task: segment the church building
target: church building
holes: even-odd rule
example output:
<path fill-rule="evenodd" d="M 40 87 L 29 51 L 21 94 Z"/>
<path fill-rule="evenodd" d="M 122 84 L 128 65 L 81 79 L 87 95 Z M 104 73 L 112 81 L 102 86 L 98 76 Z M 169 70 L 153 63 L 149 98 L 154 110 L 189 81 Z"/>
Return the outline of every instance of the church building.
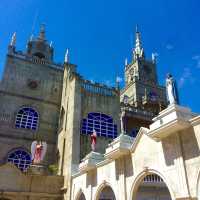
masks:
<path fill-rule="evenodd" d="M 17 36 L 15 32 L 8 47 L 3 77 L 0 83 L 0 200 L 23 200 L 30 199 L 37 200 L 44 199 L 59 200 L 63 199 L 68 200 L 133 200 L 158 199 L 162 200 L 175 199 L 198 199 L 200 192 L 199 185 L 200 157 L 199 152 L 200 116 L 192 112 L 188 109 L 175 104 L 169 106 L 166 97 L 166 89 L 158 83 L 156 64 L 156 57 L 153 53 L 151 60 L 147 58 L 141 40 L 141 33 L 136 29 L 135 47 L 132 53 L 132 59 L 130 63 L 126 61 L 124 66 L 125 76 L 125 86 L 120 89 L 117 85 L 113 87 L 87 80 L 78 73 L 77 66 L 70 62 L 68 49 L 63 62 L 59 64 L 54 61 L 54 47 L 48 41 L 45 34 L 45 28 L 42 24 L 37 37 L 31 37 L 27 43 L 26 51 L 18 51 L 17 46 Z M 39 153 L 43 154 L 41 162 L 34 162 L 36 151 L 33 146 L 34 142 L 40 146 Z M 91 136 L 94 132 L 97 136 L 97 142 L 93 151 L 91 149 Z"/>

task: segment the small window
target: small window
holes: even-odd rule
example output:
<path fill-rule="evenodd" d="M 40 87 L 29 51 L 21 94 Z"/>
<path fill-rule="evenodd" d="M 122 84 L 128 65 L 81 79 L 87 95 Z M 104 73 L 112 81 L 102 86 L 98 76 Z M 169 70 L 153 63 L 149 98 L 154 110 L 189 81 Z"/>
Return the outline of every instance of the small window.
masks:
<path fill-rule="evenodd" d="M 31 163 L 31 156 L 26 150 L 22 149 L 16 149 L 12 151 L 8 154 L 8 156 L 7 161 L 13 164 L 22 171 L 27 171 L 27 170 Z"/>
<path fill-rule="evenodd" d="M 39 117 L 37 112 L 32 108 L 28 107 L 23 107 L 25 108 L 20 109 L 17 114 L 15 123 L 15 127 L 18 128 L 28 129 L 32 130 L 36 130 L 38 126 L 38 121 Z"/>

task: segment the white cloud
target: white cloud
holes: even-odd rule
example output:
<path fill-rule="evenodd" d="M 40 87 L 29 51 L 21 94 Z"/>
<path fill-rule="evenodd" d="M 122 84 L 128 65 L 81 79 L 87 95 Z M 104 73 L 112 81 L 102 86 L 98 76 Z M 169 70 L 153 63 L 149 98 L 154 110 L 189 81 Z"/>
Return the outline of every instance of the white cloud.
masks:
<path fill-rule="evenodd" d="M 200 55 L 195 55 L 191 58 L 196 61 L 196 67 L 199 68 L 200 68 Z"/>
<path fill-rule="evenodd" d="M 185 85 L 184 84 L 189 80 L 192 84 L 193 83 L 195 79 L 193 78 L 192 73 L 190 69 L 191 68 L 185 67 L 181 76 L 179 80 L 178 81 L 178 87 L 181 88 Z"/>
<path fill-rule="evenodd" d="M 167 50 L 171 50 L 175 48 L 174 47 L 172 44 L 167 44 L 166 47 Z"/>

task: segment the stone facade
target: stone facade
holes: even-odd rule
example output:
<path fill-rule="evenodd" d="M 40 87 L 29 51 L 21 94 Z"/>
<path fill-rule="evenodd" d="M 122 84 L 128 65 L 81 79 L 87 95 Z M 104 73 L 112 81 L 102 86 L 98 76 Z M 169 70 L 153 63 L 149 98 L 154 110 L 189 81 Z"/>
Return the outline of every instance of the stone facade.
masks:
<path fill-rule="evenodd" d="M 140 33 L 136 30 L 136 42 L 132 62 L 125 64 L 125 87 L 120 91 L 119 87 L 109 87 L 103 84 L 95 83 L 84 79 L 77 71 L 76 65 L 70 63 L 67 51 L 63 65 L 54 62 L 54 50 L 51 44 L 46 40 L 44 27 L 43 25 L 37 38 L 31 37 L 27 44 L 27 50 L 23 52 L 16 50 L 16 34 L 14 34 L 8 49 L 3 77 L 0 84 L 0 199 L 31 199 L 35 200 L 44 199 L 86 200 L 107 199 L 159 199 L 163 200 L 174 199 L 194 199 L 199 197 L 199 145 L 200 117 L 192 113 L 189 109 L 174 105 L 167 107 L 167 102 L 165 96 L 165 87 L 159 85 L 157 80 L 156 63 L 155 57 L 150 60 L 146 59 L 141 43 Z M 30 152 L 31 145 L 34 140 L 47 141 L 47 151 L 43 161 L 38 165 L 32 164 Z M 91 152 L 91 135 L 94 131 L 98 134 L 95 152 Z"/>
<path fill-rule="evenodd" d="M 9 46 L 9 50 L 7 56 L 3 78 L 0 85 L 0 105 L 1 103 L 0 112 L 0 143 L 1 147 L 0 156 L 0 160 L 6 160 L 8 152 L 19 147 L 23 148 L 30 152 L 30 146 L 33 140 L 37 137 L 48 142 L 48 150 L 44 162 L 47 164 L 54 163 L 56 159 L 55 154 L 56 150 L 57 132 L 58 122 L 60 110 L 60 105 L 62 89 L 63 73 L 63 67 L 54 63 L 50 60 L 41 60 L 36 56 L 28 53 L 28 51 L 24 53 L 15 50 L 15 46 Z M 36 130 L 16 128 L 15 124 L 16 122 L 16 116 L 19 110 L 24 107 L 32 107 L 39 113 L 39 122 Z M 39 41 L 42 43 L 47 41 Z M 32 42 L 37 42 L 37 39 Z M 28 42 L 31 44 L 32 40 Z"/>
<path fill-rule="evenodd" d="M 85 196 L 85 199 L 101 199 L 101 195 L 106 199 L 126 200 L 137 199 L 195 199 L 199 198 L 199 165 L 200 161 L 199 146 L 200 116 L 194 115 L 191 111 L 179 106 L 173 105 L 162 112 L 158 117 L 154 119 L 154 123 L 148 128 L 141 128 L 136 138 L 134 139 L 128 136 L 122 135 L 111 143 L 106 150 L 105 154 L 100 157 L 103 157 L 100 162 L 96 155 L 97 162 L 92 156 L 87 156 L 83 163 L 80 164 L 78 172 L 72 176 L 72 188 L 71 199 L 81 199 L 79 195 Z M 158 178 L 152 178 L 148 181 L 149 175 L 153 175 Z M 105 193 L 104 188 L 110 188 L 110 192 Z M 173 120 L 172 116 L 176 116 Z M 151 133 L 156 133 L 156 136 Z M 158 123 L 159 125 L 155 127 Z"/>

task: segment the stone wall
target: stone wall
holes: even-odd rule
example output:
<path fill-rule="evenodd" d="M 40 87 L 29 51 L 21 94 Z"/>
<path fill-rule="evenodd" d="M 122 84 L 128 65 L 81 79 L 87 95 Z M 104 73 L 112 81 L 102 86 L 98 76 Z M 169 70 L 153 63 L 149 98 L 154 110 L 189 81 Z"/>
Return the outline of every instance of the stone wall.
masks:
<path fill-rule="evenodd" d="M 7 57 L 2 81 L 0 87 L 0 139 L 1 146 L 0 149 L 0 158 L 1 162 L 6 162 L 8 152 L 15 148 L 21 147 L 30 152 L 30 147 L 33 140 L 38 136 L 48 144 L 47 152 L 44 163 L 48 165 L 55 162 L 56 151 L 57 131 L 60 108 L 60 105 L 62 89 L 63 69 L 58 67 L 56 68 L 51 66 L 50 64 L 34 63 L 24 55 L 19 56 L 16 52 L 16 54 L 8 54 Z M 39 115 L 39 124 L 36 131 L 18 128 L 15 127 L 15 119 L 18 112 L 22 107 L 31 107 L 37 111 Z"/>
<path fill-rule="evenodd" d="M 26 200 L 30 199 L 35 200 L 45 199 L 58 200 L 63 198 L 62 190 L 61 189 L 63 185 L 63 177 L 59 176 L 51 176 L 33 175 L 25 173 L 23 173 L 19 170 L 13 165 L 8 163 L 9 164 L 1 165 L 0 168 L 0 187 L 1 193 L 0 198 L 5 198 L 13 200 Z"/>
<path fill-rule="evenodd" d="M 80 191 L 85 195 L 86 199 L 97 199 L 103 188 L 108 186 L 111 187 L 117 200 L 127 200 L 136 199 L 136 195 L 144 177 L 150 174 L 157 174 L 163 181 L 166 185 L 171 199 L 195 199 L 199 198 L 199 175 L 200 169 L 199 165 L 200 161 L 199 151 L 200 147 L 200 142 L 199 138 L 200 130 L 200 116 L 194 117 L 193 113 L 188 113 L 182 108 L 183 112 L 181 115 L 177 112 L 178 120 L 176 121 L 182 120 L 180 126 L 173 123 L 168 123 L 167 129 L 171 131 L 171 135 L 165 128 L 165 119 L 155 131 L 160 134 L 155 137 L 150 133 L 154 130 L 151 125 L 149 129 L 140 129 L 140 131 L 129 150 L 125 143 L 120 143 L 120 138 L 118 145 L 117 139 L 112 145 L 108 147 L 104 156 L 104 160 L 93 164 L 93 160 L 86 162 L 85 160 L 85 168 L 80 168 L 79 172 L 73 175 L 72 186 L 73 184 L 73 191 L 70 199 L 75 200 Z M 166 193 L 166 190 L 160 190 L 159 194 L 161 199 L 169 199 Z M 148 198 L 154 198 L 142 189 L 141 199 L 148 195 Z M 159 117 L 155 119 L 155 123 L 159 123 Z M 169 135 L 160 135 L 164 133 Z M 171 109 L 170 106 L 166 111 Z"/>

